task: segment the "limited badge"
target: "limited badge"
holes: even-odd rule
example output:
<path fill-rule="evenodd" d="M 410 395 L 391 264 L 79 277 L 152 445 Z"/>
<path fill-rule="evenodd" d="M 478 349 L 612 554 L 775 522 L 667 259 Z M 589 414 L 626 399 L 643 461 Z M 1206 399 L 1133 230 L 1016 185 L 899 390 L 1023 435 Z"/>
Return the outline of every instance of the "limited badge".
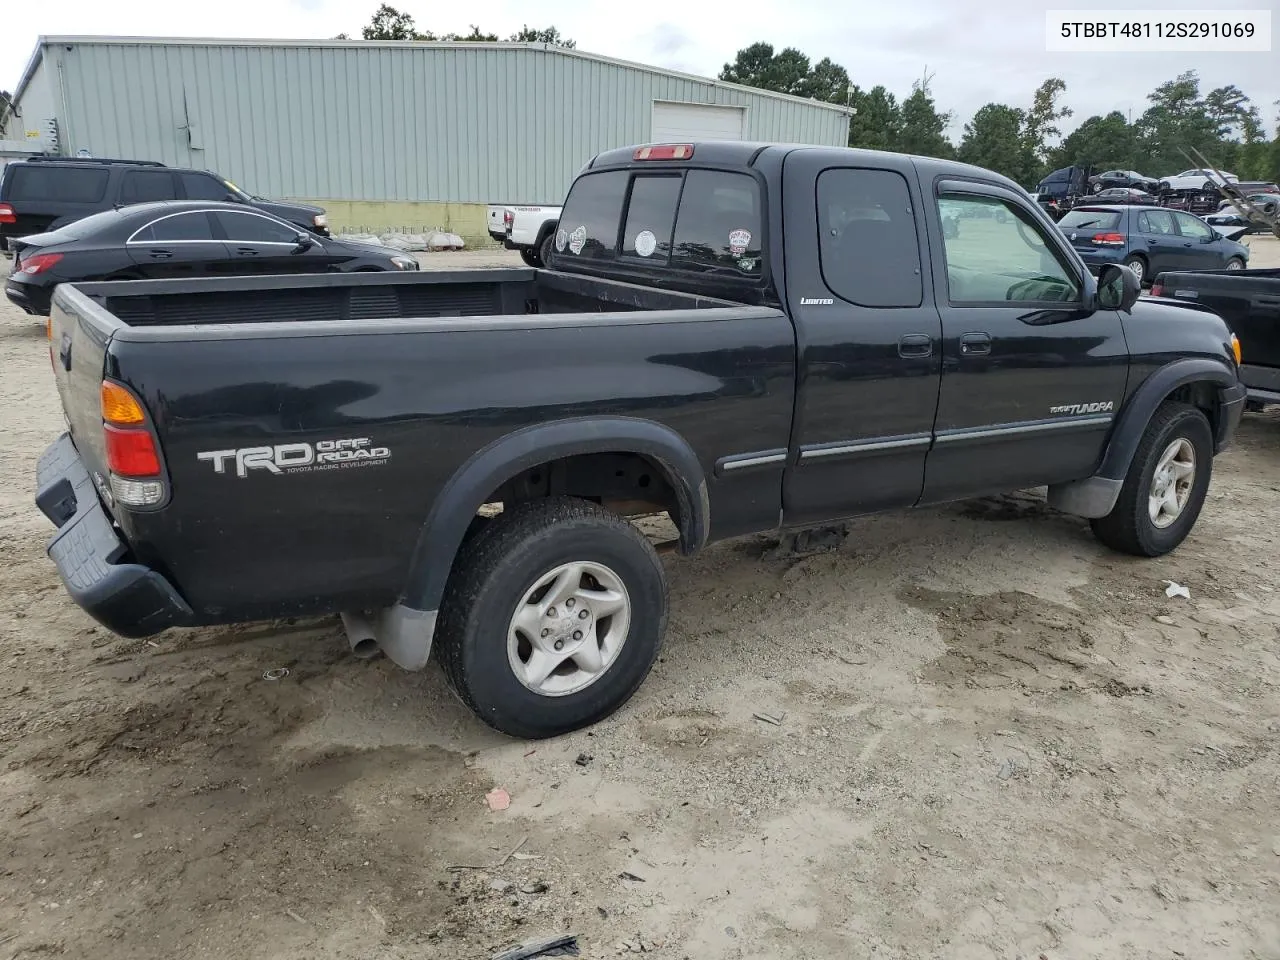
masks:
<path fill-rule="evenodd" d="M 751 233 L 745 229 L 735 229 L 729 233 L 729 251 L 735 256 L 740 256 L 746 252 L 751 240 Z"/>
<path fill-rule="evenodd" d="M 657 242 L 655 234 L 647 230 L 643 230 L 636 237 L 634 246 L 637 254 L 643 257 L 650 257 L 656 250 Z"/>
<path fill-rule="evenodd" d="M 555 249 L 559 252 L 563 252 L 568 244 L 568 232 L 562 228 L 557 231 L 555 241 Z"/>
<path fill-rule="evenodd" d="M 585 225 L 580 225 L 569 234 L 568 241 L 568 247 L 571 252 L 576 255 L 580 255 L 586 243 L 587 235 L 587 231 Z"/>

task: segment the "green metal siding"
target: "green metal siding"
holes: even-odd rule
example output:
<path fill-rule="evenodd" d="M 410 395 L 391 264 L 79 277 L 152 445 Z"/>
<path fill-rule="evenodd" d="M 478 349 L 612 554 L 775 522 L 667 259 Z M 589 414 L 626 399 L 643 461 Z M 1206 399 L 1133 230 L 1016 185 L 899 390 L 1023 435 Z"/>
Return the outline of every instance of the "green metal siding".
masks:
<path fill-rule="evenodd" d="M 828 107 L 535 46 L 230 43 L 169 41 L 96 43 L 79 41 L 47 45 L 46 56 L 62 65 L 67 115 L 62 118 L 65 154 L 85 147 L 95 155 L 147 159 L 216 170 L 249 191 L 268 196 L 391 201 L 558 202 L 581 166 L 600 150 L 648 140 L 654 99 L 746 107 L 746 139 L 844 145 L 848 117 Z"/>

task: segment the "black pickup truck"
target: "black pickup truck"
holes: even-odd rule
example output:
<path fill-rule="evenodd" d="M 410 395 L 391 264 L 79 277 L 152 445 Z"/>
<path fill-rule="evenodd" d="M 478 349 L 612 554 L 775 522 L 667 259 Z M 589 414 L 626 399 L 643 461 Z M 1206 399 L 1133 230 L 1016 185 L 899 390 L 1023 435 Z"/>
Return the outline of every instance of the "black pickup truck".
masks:
<path fill-rule="evenodd" d="M 1052 222 L 1014 182 L 973 166 L 885 153 L 790 145 L 702 143 L 619 149 L 594 157 L 571 186 L 546 270 L 61 284 L 50 320 L 50 359 L 70 428 L 39 461 L 36 502 L 58 529 L 48 548 L 72 597 L 110 630 L 135 638 L 178 626 L 340 612 L 355 652 L 381 649 L 403 668 L 421 669 L 434 649 L 452 686 L 486 723 L 518 737 L 547 737 L 599 720 L 628 700 L 650 670 L 665 632 L 668 590 L 657 549 L 625 517 L 667 510 L 679 533 L 669 547 L 690 554 L 717 540 L 1044 484 L 1054 507 L 1089 518 L 1103 543 L 1138 556 L 1162 555 L 1188 536 L 1206 496 L 1214 456 L 1232 436 L 1244 403 L 1230 331 L 1212 312 L 1139 297 L 1133 273 L 1115 266 L 1093 277 Z M 939 205 L 984 213 L 944 238 Z"/>
<path fill-rule="evenodd" d="M 1152 294 L 1203 305 L 1220 315 L 1239 339 L 1242 355 L 1239 375 L 1248 392 L 1248 407 L 1257 410 L 1280 402 L 1280 269 L 1256 269 L 1189 272 L 1164 272 L 1153 283 Z"/>

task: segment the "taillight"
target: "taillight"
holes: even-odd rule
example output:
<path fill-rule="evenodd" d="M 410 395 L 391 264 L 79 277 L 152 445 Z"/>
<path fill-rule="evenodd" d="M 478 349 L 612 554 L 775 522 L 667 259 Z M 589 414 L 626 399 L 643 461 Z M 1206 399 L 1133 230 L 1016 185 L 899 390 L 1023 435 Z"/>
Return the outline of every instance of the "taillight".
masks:
<path fill-rule="evenodd" d="M 1123 246 L 1126 242 L 1124 234 L 1114 233 L 1096 233 L 1092 239 L 1092 243 L 1096 245 L 1107 246 Z"/>
<path fill-rule="evenodd" d="M 48 253 L 46 254 L 38 254 L 23 259 L 19 268 L 19 272 L 29 275 L 36 275 L 48 270 L 63 259 L 63 255 L 58 253 Z"/>
<path fill-rule="evenodd" d="M 661 144 L 641 147 L 635 150 L 633 154 L 633 159 L 638 161 L 647 160 L 682 160 L 692 158 L 694 151 L 693 144 Z"/>
<path fill-rule="evenodd" d="M 509 210 L 504 210 L 503 215 L 503 220 L 504 226 L 510 226 L 513 222 L 513 213 Z"/>
<path fill-rule="evenodd" d="M 0 223 L 16 223 L 17 219 L 15 212 L 10 204 L 0 203 Z"/>
<path fill-rule="evenodd" d="M 1164 296 L 1164 288 L 1162 284 L 1158 283 L 1154 283 L 1150 289 L 1151 296 L 1156 297 Z"/>
<path fill-rule="evenodd" d="M 100 399 L 107 462 L 112 493 L 119 502 L 132 506 L 153 506 L 163 499 L 165 491 L 159 452 L 143 406 L 127 387 L 105 379 L 101 384 Z"/>

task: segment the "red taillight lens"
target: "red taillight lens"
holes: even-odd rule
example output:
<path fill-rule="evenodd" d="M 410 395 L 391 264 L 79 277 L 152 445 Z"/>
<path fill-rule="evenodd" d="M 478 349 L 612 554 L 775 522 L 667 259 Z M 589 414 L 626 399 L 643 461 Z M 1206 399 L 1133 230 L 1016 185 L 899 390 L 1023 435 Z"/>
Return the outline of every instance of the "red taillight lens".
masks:
<path fill-rule="evenodd" d="M 19 271 L 24 274 L 33 275 L 39 274 L 50 269 L 64 258 L 62 254 L 52 253 L 48 254 L 39 254 L 22 259 Z"/>
<path fill-rule="evenodd" d="M 10 204 L 0 203 L 0 223 L 15 223 L 17 218 Z"/>
<path fill-rule="evenodd" d="M 1125 242 L 1125 235 L 1117 233 L 1097 233 L 1092 239 L 1092 243 L 1096 245 L 1117 246 L 1123 246 Z"/>
<path fill-rule="evenodd" d="M 155 477 L 161 474 L 159 458 L 151 433 L 145 429 L 122 429 L 104 423 L 108 467 L 112 473 L 128 477 Z"/>
<path fill-rule="evenodd" d="M 1150 294 L 1155 297 L 1159 297 L 1164 295 L 1164 288 L 1162 284 L 1154 283 L 1150 289 Z"/>
<path fill-rule="evenodd" d="M 511 211 L 507 210 L 503 214 L 503 219 L 504 225 L 510 225 L 513 221 L 513 215 Z"/>
<path fill-rule="evenodd" d="M 641 147 L 635 150 L 633 154 L 633 159 L 638 161 L 643 160 L 682 160 L 692 158 L 694 151 L 693 144 L 663 144 Z"/>

